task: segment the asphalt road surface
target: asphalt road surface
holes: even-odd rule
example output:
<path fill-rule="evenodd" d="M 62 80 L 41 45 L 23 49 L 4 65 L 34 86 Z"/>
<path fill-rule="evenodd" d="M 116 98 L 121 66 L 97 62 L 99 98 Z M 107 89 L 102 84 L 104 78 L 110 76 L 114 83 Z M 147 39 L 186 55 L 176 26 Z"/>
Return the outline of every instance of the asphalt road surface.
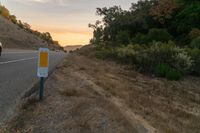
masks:
<path fill-rule="evenodd" d="M 4 50 L 2 56 L 1 58 L 0 56 L 0 124 L 4 121 L 5 121 L 7 117 L 11 115 L 16 106 L 16 104 L 20 99 L 20 98 L 25 91 L 29 88 L 38 80 L 37 73 L 37 55 L 38 55 L 37 51 L 25 50 Z M 61 52 L 50 52 L 50 59 L 49 63 L 50 63 L 49 71 L 52 71 L 58 64 L 62 62 L 62 61 L 66 55 L 65 53 Z"/>

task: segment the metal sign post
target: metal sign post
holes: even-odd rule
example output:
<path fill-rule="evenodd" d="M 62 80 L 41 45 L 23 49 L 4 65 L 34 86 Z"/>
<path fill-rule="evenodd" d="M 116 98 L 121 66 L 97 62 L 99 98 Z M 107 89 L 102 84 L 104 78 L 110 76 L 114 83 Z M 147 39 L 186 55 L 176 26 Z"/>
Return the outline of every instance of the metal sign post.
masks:
<path fill-rule="evenodd" d="M 39 98 L 41 101 L 43 99 L 44 91 L 44 77 L 41 77 L 40 80 L 40 85 Z"/>
<path fill-rule="evenodd" d="M 39 99 L 41 100 L 43 99 L 44 91 L 44 78 L 48 77 L 49 60 L 49 49 L 45 48 L 40 48 L 38 54 L 38 69 L 37 74 L 39 78 L 40 76 L 40 86 L 39 95 Z"/>

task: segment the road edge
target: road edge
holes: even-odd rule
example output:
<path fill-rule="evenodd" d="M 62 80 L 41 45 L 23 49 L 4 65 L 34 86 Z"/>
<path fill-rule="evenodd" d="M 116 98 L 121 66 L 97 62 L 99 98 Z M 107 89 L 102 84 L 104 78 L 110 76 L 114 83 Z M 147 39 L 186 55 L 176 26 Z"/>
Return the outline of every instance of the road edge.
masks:
<path fill-rule="evenodd" d="M 15 107 L 12 108 L 14 109 L 9 110 L 10 112 L 11 113 L 7 116 L 6 117 L 1 123 L 0 121 L 0 129 L 6 125 L 10 121 L 19 114 L 19 110 L 25 105 L 32 99 L 34 98 L 37 99 L 39 99 L 39 95 L 38 98 L 37 97 L 36 95 L 39 90 L 39 80 L 40 82 L 39 78 L 30 85 L 30 87 L 26 88 L 28 89 L 24 91 L 16 102 Z M 62 66 L 63 63 L 66 58 L 66 55 L 50 72 L 49 70 L 49 75 L 45 80 L 44 82 L 47 82 L 45 81 L 49 79 L 48 78 L 53 74 L 53 72 L 61 66 Z"/>

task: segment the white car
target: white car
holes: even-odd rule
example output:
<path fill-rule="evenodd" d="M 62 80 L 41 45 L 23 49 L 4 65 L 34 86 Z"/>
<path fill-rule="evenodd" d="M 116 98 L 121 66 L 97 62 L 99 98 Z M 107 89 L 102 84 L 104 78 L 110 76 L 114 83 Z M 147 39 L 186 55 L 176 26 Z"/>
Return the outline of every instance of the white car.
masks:
<path fill-rule="evenodd" d="M 0 56 L 1 56 L 3 48 L 1 41 L 0 44 Z"/>

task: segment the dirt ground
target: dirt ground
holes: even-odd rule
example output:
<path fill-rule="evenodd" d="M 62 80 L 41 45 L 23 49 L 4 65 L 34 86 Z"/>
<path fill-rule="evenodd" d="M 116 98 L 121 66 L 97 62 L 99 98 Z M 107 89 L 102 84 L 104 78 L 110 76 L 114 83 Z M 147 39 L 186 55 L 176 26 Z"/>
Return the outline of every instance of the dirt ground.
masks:
<path fill-rule="evenodd" d="M 13 132 L 20 133 L 103 133 L 142 133 L 146 132 L 177 133 L 199 133 L 200 129 L 200 78 L 188 77 L 180 81 L 167 81 L 167 80 L 143 75 L 133 70 L 128 66 L 120 65 L 110 61 L 105 61 L 94 58 L 92 55 L 88 55 L 88 49 L 82 50 L 67 57 L 64 62 L 50 77 L 47 81 L 45 86 L 46 90 L 45 99 L 41 102 L 39 102 L 33 98 L 19 110 L 19 114 L 14 117 L 0 132 L 5 133 Z"/>

